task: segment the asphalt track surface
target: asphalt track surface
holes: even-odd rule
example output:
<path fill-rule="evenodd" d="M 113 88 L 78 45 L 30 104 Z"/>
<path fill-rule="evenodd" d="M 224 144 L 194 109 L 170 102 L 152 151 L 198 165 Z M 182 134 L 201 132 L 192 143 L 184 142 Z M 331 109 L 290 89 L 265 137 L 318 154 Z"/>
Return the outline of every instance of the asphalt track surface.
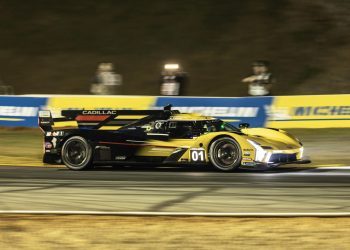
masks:
<path fill-rule="evenodd" d="M 136 211 L 145 212 L 186 212 L 250 213 L 305 213 L 350 212 L 350 167 L 334 167 L 312 168 L 291 167 L 264 172 L 254 171 L 241 171 L 229 173 L 223 173 L 201 168 L 152 168 L 134 167 L 114 169 L 110 168 L 99 168 L 92 171 L 76 172 L 60 167 L 29 167 L 1 166 L 0 171 L 0 210 L 6 211 L 21 210 L 48 211 L 95 211 L 118 212 Z"/>

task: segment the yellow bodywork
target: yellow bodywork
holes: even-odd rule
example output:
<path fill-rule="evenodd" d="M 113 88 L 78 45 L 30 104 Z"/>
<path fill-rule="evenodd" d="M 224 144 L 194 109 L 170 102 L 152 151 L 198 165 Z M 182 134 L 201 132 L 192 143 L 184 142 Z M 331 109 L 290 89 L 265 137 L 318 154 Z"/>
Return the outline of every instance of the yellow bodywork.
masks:
<path fill-rule="evenodd" d="M 137 154 L 141 156 L 160 156 L 169 157 L 177 148 L 187 148 L 187 150 L 180 159 L 181 162 L 190 162 L 190 155 L 189 153 L 191 148 L 204 148 L 206 153 L 205 157 L 207 162 L 210 162 L 209 149 L 210 143 L 219 137 L 230 137 L 236 140 L 240 146 L 242 154 L 242 158 L 241 165 L 248 165 L 245 163 L 253 163 L 255 159 L 256 150 L 246 139 L 252 139 L 262 145 L 273 147 L 266 152 L 289 154 L 297 154 L 297 160 L 300 160 L 302 156 L 302 147 L 298 142 L 282 132 L 275 131 L 271 132 L 273 130 L 261 128 L 257 129 L 252 129 L 244 129 L 243 135 L 230 132 L 213 132 L 189 139 L 173 139 L 166 141 L 153 140 L 149 141 L 147 146 L 143 147 Z M 262 135 L 257 135 L 259 131 Z M 265 136 L 270 135 L 271 137 Z"/>
<path fill-rule="evenodd" d="M 296 154 L 297 160 L 301 160 L 303 152 L 303 148 L 300 142 L 296 138 L 282 130 L 265 128 L 245 128 L 240 130 L 243 133 L 238 133 L 225 131 L 217 132 L 209 132 L 190 139 L 171 139 L 167 141 L 152 140 L 148 142 L 148 145 L 138 152 L 138 155 L 147 156 L 160 156 L 169 157 L 176 149 L 188 149 L 179 160 L 181 162 L 190 162 L 190 149 L 195 148 L 203 148 L 206 152 L 205 156 L 206 162 L 210 162 L 209 148 L 211 143 L 217 138 L 222 137 L 230 137 L 237 141 L 240 146 L 242 157 L 241 165 L 251 165 L 255 162 L 256 150 L 252 144 L 247 140 L 251 140 L 269 148 L 265 150 L 267 154 Z M 169 121 L 197 121 L 214 120 L 217 118 L 208 117 L 195 114 L 178 114 L 170 118 Z"/>
<path fill-rule="evenodd" d="M 220 137 L 229 137 L 235 140 L 239 145 L 241 153 L 241 165 L 249 166 L 253 166 L 261 161 L 257 161 L 257 148 L 253 144 L 259 145 L 263 150 L 266 157 L 261 157 L 263 159 L 274 154 L 296 154 L 296 160 L 302 160 L 303 149 L 302 145 L 296 138 L 282 130 L 265 128 L 244 128 L 235 132 L 230 131 L 208 132 L 200 135 L 200 136 L 187 139 L 152 140 L 148 140 L 136 153 L 137 156 L 156 157 L 168 157 L 178 150 L 186 150 L 179 159 L 178 162 L 190 162 L 190 149 L 204 149 L 205 153 L 205 161 L 210 163 L 210 158 L 209 151 L 211 143 Z M 217 120 L 216 118 L 193 114 L 175 114 L 166 121 L 208 121 Z M 54 124 L 54 129 L 64 129 L 65 126 L 77 126 L 76 120 Z M 110 127 L 112 126 L 104 126 L 98 129 L 105 130 L 118 130 L 120 126 Z M 123 118 L 130 118 L 130 116 L 119 117 L 115 120 Z M 267 161 L 262 163 L 270 163 Z M 139 119 L 143 117 L 136 117 Z"/>

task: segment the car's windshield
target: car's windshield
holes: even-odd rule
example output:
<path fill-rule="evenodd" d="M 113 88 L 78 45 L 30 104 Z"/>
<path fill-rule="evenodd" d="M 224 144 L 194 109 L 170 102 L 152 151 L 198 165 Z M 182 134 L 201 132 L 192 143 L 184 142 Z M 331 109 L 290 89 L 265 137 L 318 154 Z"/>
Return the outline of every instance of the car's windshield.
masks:
<path fill-rule="evenodd" d="M 194 136 L 199 136 L 203 134 L 214 132 L 226 131 L 231 132 L 241 132 L 241 130 L 230 124 L 218 119 L 213 120 L 199 120 L 189 121 L 191 120 L 185 121 L 176 120 L 166 121 L 164 120 L 152 122 L 144 125 L 141 128 L 148 132 L 155 133 L 162 133 L 160 134 L 168 133 L 171 137 L 178 138 L 190 138 Z"/>
<path fill-rule="evenodd" d="M 203 129 L 207 131 L 205 132 L 210 132 L 227 131 L 236 132 L 240 132 L 240 130 L 234 126 L 221 120 L 207 120 L 209 121 L 205 121 L 203 125 Z"/>

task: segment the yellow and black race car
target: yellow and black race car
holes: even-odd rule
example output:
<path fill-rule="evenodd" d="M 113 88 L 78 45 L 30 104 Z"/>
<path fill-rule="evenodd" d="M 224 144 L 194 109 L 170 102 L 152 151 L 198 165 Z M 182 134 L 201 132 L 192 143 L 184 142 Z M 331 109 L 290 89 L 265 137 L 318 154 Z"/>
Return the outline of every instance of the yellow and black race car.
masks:
<path fill-rule="evenodd" d="M 307 163 L 311 162 L 303 159 L 303 145 L 299 140 L 282 130 L 269 128 L 248 128 L 249 124 L 243 124 L 237 128 L 219 119 L 193 114 L 182 114 L 176 110 L 172 110 L 170 105 L 161 110 L 63 110 L 60 118 L 52 118 L 51 111 L 39 111 L 39 125 L 45 134 L 43 163 L 63 163 L 71 170 L 85 170 L 97 165 L 121 165 L 144 164 L 160 165 L 169 164 L 194 164 L 211 165 L 222 171 L 231 171 L 240 167 L 251 168 L 261 167 L 268 168 L 276 167 L 282 164 L 295 163 Z"/>

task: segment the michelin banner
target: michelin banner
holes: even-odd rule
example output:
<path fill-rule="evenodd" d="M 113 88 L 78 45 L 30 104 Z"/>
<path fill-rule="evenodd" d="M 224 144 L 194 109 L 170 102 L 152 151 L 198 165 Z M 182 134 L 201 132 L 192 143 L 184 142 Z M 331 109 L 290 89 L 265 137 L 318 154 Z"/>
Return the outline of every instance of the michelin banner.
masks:
<path fill-rule="evenodd" d="M 340 127 L 350 127 L 350 95 L 295 96 L 269 97 L 253 97 L 231 98 L 209 97 L 163 97 L 141 96 L 78 96 L 61 95 L 59 96 L 4 96 L 0 97 L 0 126 L 5 127 L 9 126 L 26 127 L 37 127 L 38 110 L 51 110 L 54 116 L 59 116 L 62 109 L 160 109 L 169 104 L 173 104 L 173 109 L 177 109 L 186 113 L 199 113 L 203 115 L 216 117 L 226 121 L 236 126 L 240 123 L 248 123 L 253 127 L 299 128 L 317 128 Z"/>
<path fill-rule="evenodd" d="M 30 97 L 8 96 L 0 96 L 0 126 L 5 127 L 37 127 L 38 121 L 38 111 L 45 108 L 47 104 L 47 97 Z"/>
<path fill-rule="evenodd" d="M 350 127 L 350 95 L 320 95 L 316 96 L 311 95 L 307 96 L 287 96 L 275 97 L 272 105 L 266 107 L 266 121 L 265 126 L 269 127 L 284 128 L 323 128 Z"/>
<path fill-rule="evenodd" d="M 240 123 L 248 123 L 253 127 L 263 127 L 266 120 L 266 111 L 265 107 L 271 106 L 273 99 L 272 97 L 258 97 L 236 98 L 218 98 L 210 97 L 206 98 L 202 97 L 193 97 L 195 98 L 187 97 L 158 97 L 155 104 L 155 108 L 160 108 L 168 104 L 172 104 L 174 109 L 179 110 L 184 113 L 199 113 L 203 115 L 216 117 L 226 121 L 236 126 Z"/>

